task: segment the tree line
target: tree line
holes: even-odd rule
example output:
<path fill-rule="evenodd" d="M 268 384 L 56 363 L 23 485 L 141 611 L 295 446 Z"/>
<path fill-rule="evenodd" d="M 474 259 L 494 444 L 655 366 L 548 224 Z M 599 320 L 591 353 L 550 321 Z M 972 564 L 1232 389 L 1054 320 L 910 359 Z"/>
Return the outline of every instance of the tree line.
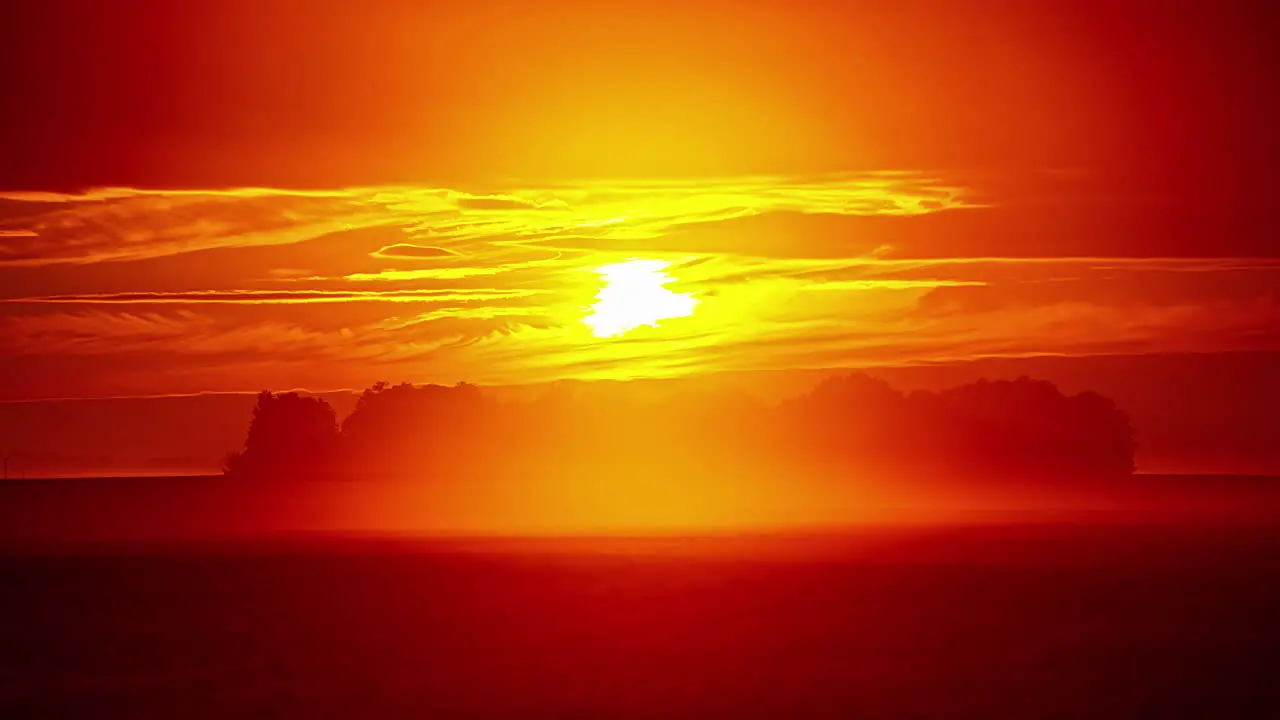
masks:
<path fill-rule="evenodd" d="M 530 399 L 503 399 L 466 382 L 453 386 L 379 383 L 365 390 L 342 422 L 324 399 L 292 393 L 260 392 L 242 449 L 228 455 L 223 468 L 228 476 L 277 480 L 300 479 L 441 478 L 464 472 L 512 473 L 565 466 L 608 468 L 653 466 L 655 473 L 674 466 L 695 466 L 712 473 L 761 463 L 851 472 L 942 474 L 971 477 L 1088 479 L 1123 477 L 1133 473 L 1135 442 L 1129 417 L 1108 398 L 1089 391 L 1067 396 L 1050 382 L 1025 377 L 1010 381 L 981 380 L 939 391 L 902 392 L 864 373 L 828 379 L 806 393 L 777 404 L 766 404 L 744 393 L 721 389 L 653 393 L 633 391 L 626 383 L 585 383 L 552 386 Z"/>

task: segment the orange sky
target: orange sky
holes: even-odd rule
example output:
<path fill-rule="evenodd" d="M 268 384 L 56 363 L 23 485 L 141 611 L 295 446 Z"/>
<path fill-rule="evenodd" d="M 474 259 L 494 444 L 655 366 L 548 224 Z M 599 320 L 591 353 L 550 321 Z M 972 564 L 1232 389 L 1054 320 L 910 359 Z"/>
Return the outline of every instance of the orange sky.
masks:
<path fill-rule="evenodd" d="M 1266 54 L 1254 18 L 1206 2 L 1173 10 L 1135 3 L 594 3 L 136 3 L 127 14 L 89 2 L 43 2 L 3 29 L 4 155 L 0 189 L 0 400 L 295 388 L 356 388 L 378 381 L 517 383 L 567 378 L 670 377 L 714 371 L 886 366 L 998 356 L 1145 354 L 1278 349 L 1280 256 L 1265 195 L 1275 159 Z M 694 314 L 603 340 L 582 323 L 602 281 L 594 268 L 636 257 L 666 262 L 672 289 L 698 299 Z"/>

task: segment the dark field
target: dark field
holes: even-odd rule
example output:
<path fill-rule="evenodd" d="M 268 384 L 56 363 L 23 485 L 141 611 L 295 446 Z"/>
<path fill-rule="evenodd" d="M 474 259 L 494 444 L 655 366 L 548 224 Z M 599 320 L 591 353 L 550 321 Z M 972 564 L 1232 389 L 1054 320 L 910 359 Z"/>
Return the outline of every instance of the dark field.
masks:
<path fill-rule="evenodd" d="M 0 560 L 0 717 L 714 717 L 1280 717 L 1280 534 L 1267 525 L 1174 527 L 1149 524 L 1021 526 L 863 532 L 837 537 L 799 537 L 411 542 L 361 539 L 101 546 L 88 550 L 8 550 Z"/>

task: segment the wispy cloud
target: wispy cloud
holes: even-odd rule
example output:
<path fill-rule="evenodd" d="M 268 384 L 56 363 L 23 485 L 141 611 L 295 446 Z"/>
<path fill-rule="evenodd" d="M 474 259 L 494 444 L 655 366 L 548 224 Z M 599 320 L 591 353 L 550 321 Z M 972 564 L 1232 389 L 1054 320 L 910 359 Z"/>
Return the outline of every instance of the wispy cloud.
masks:
<path fill-rule="evenodd" d="M 403 290 L 378 292 L 310 290 L 287 291 L 265 290 L 209 290 L 205 291 L 108 293 L 42 296 L 0 299 L 0 303 L 64 304 L 284 304 L 368 302 L 423 303 L 452 303 L 481 302 L 529 297 L 544 292 L 536 289 L 452 289 L 448 290 Z"/>
<path fill-rule="evenodd" d="M 408 243 L 401 243 L 383 247 L 371 253 L 372 257 L 387 259 L 410 259 L 452 257 L 459 254 L 442 247 L 416 245 Z"/>
<path fill-rule="evenodd" d="M 70 362 L 102 363 L 102 374 L 128 373 L 133 383 L 181 376 L 181 388 L 251 389 L 269 381 L 273 386 L 350 387 L 386 378 L 425 382 L 519 383 L 566 378 L 660 377 L 729 370 L 845 367 L 1043 354 L 1253 348 L 1277 343 L 1279 258 L 1143 256 L 1033 252 L 1016 233 L 993 245 L 970 224 L 946 221 L 1002 213 L 954 185 L 916 173 L 866 173 L 817 177 L 561 184 L 477 193 L 459 189 L 404 186 L 308 191 L 251 188 L 216 191 L 109 189 L 80 194 L 6 193 L 0 201 L 0 279 L 16 280 L 0 299 L 0 357 L 17 357 L 51 378 Z M 602 287 L 598 267 L 631 259 L 662 260 L 673 291 L 697 298 L 695 312 L 609 339 L 596 338 L 584 322 Z M 921 246 L 899 241 L 932 233 L 934 227 L 957 234 Z"/>
<path fill-rule="evenodd" d="M 110 353 L 126 348 L 135 351 L 152 347 L 156 343 L 186 337 L 214 326 L 216 322 L 214 318 L 186 311 L 174 313 L 87 311 L 83 312 L 7 316 L 0 319 L 0 326 L 6 338 L 9 352 L 20 354 L 68 355 Z"/>
<path fill-rule="evenodd" d="M 404 227 L 408 247 L 431 247 L 449 254 L 471 241 L 502 240 L 536 242 L 562 235 L 584 235 L 619 239 L 653 237 L 680 225 L 748 214 L 784 211 L 846 215 L 912 215 L 970 206 L 963 191 L 932 177 L 899 173 L 877 173 L 808 179 L 756 178 L 700 182 L 586 183 L 510 190 L 499 194 L 479 195 L 448 189 L 402 186 L 315 191 L 250 188 L 223 190 L 154 190 L 111 188 L 78 193 L 6 192 L 0 198 L 24 207 L 0 221 L 0 232 L 10 241 L 0 245 L 0 267 L 138 260 L 215 248 L 297 243 L 343 229 L 397 225 Z"/>
<path fill-rule="evenodd" d="M 375 213 L 355 205 L 348 199 L 311 196 L 248 196 L 216 194 L 143 194 L 101 199 L 78 199 L 50 203 L 47 211 L 10 220 L 0 219 L 0 229 L 11 236 L 0 245 L 0 266 L 29 267 L 56 264 L 80 264 L 147 259 L 222 247 L 239 247 L 295 243 L 354 226 L 374 225 L 386 221 Z"/>

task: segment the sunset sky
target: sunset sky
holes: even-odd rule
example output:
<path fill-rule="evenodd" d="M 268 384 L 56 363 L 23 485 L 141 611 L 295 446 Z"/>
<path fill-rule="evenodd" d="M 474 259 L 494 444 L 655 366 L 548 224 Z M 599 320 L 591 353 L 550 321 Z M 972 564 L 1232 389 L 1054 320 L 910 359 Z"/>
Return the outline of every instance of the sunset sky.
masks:
<path fill-rule="evenodd" d="M 686 377 L 727 370 L 786 371 L 1048 356 L 1152 356 L 1280 350 L 1280 250 L 1270 198 L 1277 158 L 1272 63 L 1261 18 L 1244 3 L 1037 2 L 1011 3 L 584 2 L 136 2 L 127 6 L 54 0 L 5 9 L 0 17 L 0 98 L 0 401 L 294 389 L 361 388 L 379 380 L 513 384 L 572 378 Z M 648 291 L 683 298 L 673 316 L 603 337 L 585 322 L 608 289 L 608 267 L 636 259 L 662 277 Z M 1267 371 L 1244 382 L 1276 383 Z"/>

